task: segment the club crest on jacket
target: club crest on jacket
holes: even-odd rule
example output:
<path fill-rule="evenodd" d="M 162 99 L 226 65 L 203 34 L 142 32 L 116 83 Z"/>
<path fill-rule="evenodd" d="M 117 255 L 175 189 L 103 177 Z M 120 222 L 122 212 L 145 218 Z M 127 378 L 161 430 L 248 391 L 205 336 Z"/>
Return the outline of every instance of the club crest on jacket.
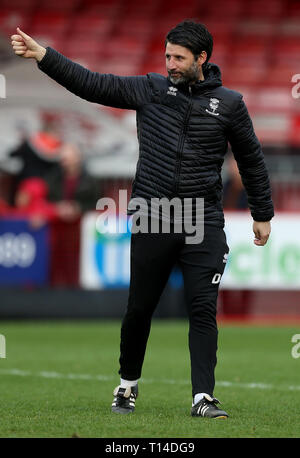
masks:
<path fill-rule="evenodd" d="M 210 98 L 210 102 L 209 105 L 212 111 L 208 111 L 210 110 L 206 109 L 206 112 L 209 112 L 207 113 L 217 116 L 219 116 L 220 113 L 216 113 L 217 108 L 218 110 L 219 103 L 219 99 L 215 98 Z"/>
<path fill-rule="evenodd" d="M 172 86 L 170 86 L 169 88 L 169 92 L 168 90 L 167 94 L 174 96 L 178 95 L 177 94 L 178 89 Z"/>

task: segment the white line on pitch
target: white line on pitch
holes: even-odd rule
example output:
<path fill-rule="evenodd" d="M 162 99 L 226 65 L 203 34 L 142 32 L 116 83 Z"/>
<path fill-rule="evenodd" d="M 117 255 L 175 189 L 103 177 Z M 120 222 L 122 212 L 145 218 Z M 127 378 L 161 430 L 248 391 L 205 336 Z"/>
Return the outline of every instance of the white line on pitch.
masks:
<path fill-rule="evenodd" d="M 116 376 L 82 374 L 71 374 L 73 373 L 66 374 L 50 371 L 33 372 L 25 370 L 15 369 L 0 369 L 0 375 L 11 375 L 25 377 L 42 377 L 48 379 L 56 379 L 79 380 L 106 381 L 111 381 L 116 380 Z M 261 383 L 248 383 L 224 381 L 216 381 L 216 386 L 225 387 L 236 387 L 254 389 L 274 389 L 294 391 L 300 391 L 300 386 L 298 385 L 284 386 Z M 191 381 L 185 380 L 163 379 L 153 379 L 141 378 L 141 382 L 146 384 L 159 383 L 175 385 L 189 385 Z"/>

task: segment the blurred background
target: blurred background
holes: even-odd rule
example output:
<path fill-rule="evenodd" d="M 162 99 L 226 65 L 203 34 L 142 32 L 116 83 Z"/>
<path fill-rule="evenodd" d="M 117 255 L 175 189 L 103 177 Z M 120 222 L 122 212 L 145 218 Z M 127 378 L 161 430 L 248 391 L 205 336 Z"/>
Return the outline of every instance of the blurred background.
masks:
<path fill-rule="evenodd" d="M 225 161 L 223 174 L 226 233 L 231 250 L 218 301 L 219 318 L 260 319 L 271 317 L 279 321 L 300 319 L 300 5 L 297 0 L 233 0 L 208 2 L 200 0 L 152 0 L 146 3 L 135 0 L 62 0 L 55 2 L 43 0 L 0 0 L 0 314 L 0 318 L 83 317 L 122 317 L 126 306 L 129 277 L 129 232 L 100 234 L 96 229 L 96 201 L 102 197 L 112 197 L 118 202 L 120 188 L 127 191 L 129 199 L 138 153 L 134 111 L 112 109 L 86 102 L 69 93 L 41 72 L 34 61 L 17 58 L 11 49 L 10 38 L 18 26 L 42 45 L 50 46 L 93 71 L 123 75 L 136 75 L 154 72 L 165 74 L 164 41 L 167 32 L 183 19 L 192 18 L 205 24 L 214 37 L 214 48 L 211 61 L 220 66 L 224 85 L 243 94 L 264 152 L 271 180 L 276 215 L 272 223 L 272 237 L 264 249 L 253 246 L 252 221 L 247 206 L 247 200 L 236 165 L 229 152 Z M 185 317 L 184 295 L 179 269 L 174 269 L 156 312 L 157 317 Z M 120 208 L 120 221 L 126 217 Z"/>

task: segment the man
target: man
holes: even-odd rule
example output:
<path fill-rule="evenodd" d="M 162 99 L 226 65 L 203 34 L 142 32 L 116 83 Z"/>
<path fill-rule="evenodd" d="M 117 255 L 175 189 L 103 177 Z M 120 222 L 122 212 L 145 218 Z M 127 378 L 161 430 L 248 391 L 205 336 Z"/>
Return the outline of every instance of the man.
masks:
<path fill-rule="evenodd" d="M 204 199 L 204 237 L 202 243 L 186 243 L 186 233 L 176 233 L 173 217 L 170 233 L 164 233 L 160 228 L 159 233 L 133 233 L 131 240 L 131 276 L 127 311 L 123 320 L 121 334 L 120 371 L 121 383 L 114 391 L 113 412 L 130 413 L 134 411 L 140 377 L 153 313 L 174 264 L 178 262 L 182 268 L 189 319 L 189 344 L 191 364 L 192 393 L 193 397 L 191 415 L 200 417 L 227 418 L 228 414 L 218 406 L 219 401 L 213 396 L 217 346 L 216 304 L 220 279 L 223 273 L 229 249 L 224 231 L 224 217 L 221 204 L 222 186 L 220 173 L 229 140 L 247 192 L 249 205 L 253 219 L 254 243 L 259 246 L 265 245 L 270 233 L 270 221 L 273 216 L 273 207 L 268 176 L 262 152 L 241 94 L 223 87 L 219 67 L 208 63 L 212 52 L 213 40 L 206 27 L 193 21 L 183 21 L 168 33 L 165 44 L 165 53 L 168 78 L 152 73 L 145 76 L 125 77 L 94 73 L 72 62 L 51 48 L 43 48 L 17 28 L 18 35 L 12 35 L 12 46 L 17 55 L 36 59 L 40 69 L 73 93 L 89 101 L 120 108 L 136 110 L 140 152 L 135 179 L 133 183 L 132 197 L 142 199 L 148 203 L 161 198 L 191 199 L 192 203 L 186 211 L 193 222 L 197 218 L 197 199 Z"/>
<path fill-rule="evenodd" d="M 67 286 L 77 286 L 79 277 L 79 258 L 78 254 L 80 246 L 80 221 L 83 214 L 88 211 L 95 209 L 95 204 L 99 196 L 95 180 L 90 176 L 85 168 L 82 158 L 82 154 L 78 146 L 73 143 L 66 142 L 62 144 L 60 151 L 58 167 L 44 176 L 49 188 L 49 200 L 56 204 L 60 219 L 51 227 L 51 253 L 52 259 L 50 273 L 50 280 L 52 285 Z"/>
<path fill-rule="evenodd" d="M 54 170 L 45 175 L 49 188 L 49 199 L 53 202 L 59 202 L 61 207 L 61 215 L 63 219 L 71 221 L 77 219 L 80 215 L 89 210 L 94 210 L 98 195 L 96 183 L 94 179 L 87 173 L 82 160 L 82 154 L 78 147 L 72 143 L 64 143 L 61 148 L 59 158 L 59 166 Z"/>
<path fill-rule="evenodd" d="M 15 194 L 20 183 L 25 179 L 35 177 L 44 178 L 47 173 L 58 168 L 58 157 L 62 142 L 58 131 L 57 120 L 47 112 L 42 113 L 40 114 L 41 122 L 41 128 L 29 136 L 26 135 L 18 146 L 9 152 L 9 158 L 16 158 L 20 163 L 20 168 L 16 174 L 14 174 L 13 196 L 12 201 L 14 200 Z"/>

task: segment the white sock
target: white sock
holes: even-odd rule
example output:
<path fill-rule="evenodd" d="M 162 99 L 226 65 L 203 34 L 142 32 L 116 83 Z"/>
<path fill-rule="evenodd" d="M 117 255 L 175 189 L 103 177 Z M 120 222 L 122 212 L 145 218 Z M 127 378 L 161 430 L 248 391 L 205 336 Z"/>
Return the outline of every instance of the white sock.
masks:
<path fill-rule="evenodd" d="M 204 396 L 204 395 L 208 393 L 198 393 L 194 396 L 194 400 L 193 405 L 197 404 Z"/>
<path fill-rule="evenodd" d="M 120 381 L 120 386 L 123 388 L 132 387 L 136 385 L 137 385 L 138 381 L 139 380 L 130 381 L 132 380 L 126 380 L 121 378 Z"/>

